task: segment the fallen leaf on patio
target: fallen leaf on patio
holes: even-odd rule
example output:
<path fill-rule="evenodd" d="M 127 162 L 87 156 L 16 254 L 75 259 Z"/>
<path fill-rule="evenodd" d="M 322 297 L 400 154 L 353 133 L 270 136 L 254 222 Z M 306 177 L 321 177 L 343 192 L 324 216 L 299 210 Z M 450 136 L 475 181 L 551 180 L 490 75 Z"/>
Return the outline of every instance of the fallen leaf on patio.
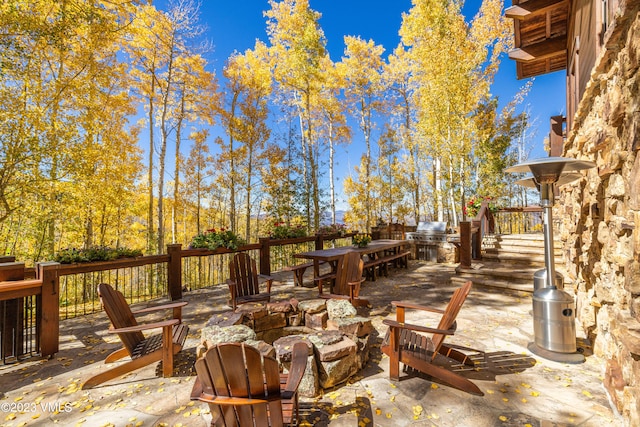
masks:
<path fill-rule="evenodd" d="M 509 419 L 505 416 L 501 415 L 500 417 L 499 415 L 499 419 L 503 422 L 505 422 Z"/>
<path fill-rule="evenodd" d="M 526 398 L 522 398 L 521 401 L 523 403 L 527 403 L 528 402 Z"/>
<path fill-rule="evenodd" d="M 413 406 L 413 414 L 417 416 L 421 415 L 423 410 L 423 407 L 420 405 L 415 405 L 417 406 Z"/>
<path fill-rule="evenodd" d="M 387 413 L 385 414 L 386 418 L 390 419 L 392 418 L 392 414 L 391 413 Z"/>
<path fill-rule="evenodd" d="M 436 384 L 434 383 L 433 383 L 431 385 L 431 389 L 436 389 L 440 387 Z"/>
<path fill-rule="evenodd" d="M 375 411 L 376 415 L 381 415 L 382 412 L 380 408 L 376 408 Z"/>
<path fill-rule="evenodd" d="M 395 402 L 395 396 L 391 396 L 390 399 L 391 402 Z"/>
<path fill-rule="evenodd" d="M 9 413 L 5 418 L 5 420 L 9 421 L 10 420 L 14 420 L 16 418 L 16 414 L 14 413 Z"/>
<path fill-rule="evenodd" d="M 587 397 L 591 398 L 593 397 L 591 393 L 590 392 L 585 390 L 586 391 L 582 391 L 582 394 L 586 396 Z"/>
<path fill-rule="evenodd" d="M 540 392 L 534 391 L 532 391 L 531 394 L 531 396 L 538 397 L 540 394 Z"/>

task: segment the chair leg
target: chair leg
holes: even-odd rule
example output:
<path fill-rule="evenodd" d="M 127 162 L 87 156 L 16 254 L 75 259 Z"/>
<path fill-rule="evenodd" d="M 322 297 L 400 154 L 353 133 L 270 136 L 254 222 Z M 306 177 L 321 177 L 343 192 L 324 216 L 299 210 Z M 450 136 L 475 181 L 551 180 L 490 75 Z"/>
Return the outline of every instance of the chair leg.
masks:
<path fill-rule="evenodd" d="M 389 362 L 390 378 L 393 380 L 399 380 L 400 372 L 399 365 L 400 367 L 399 348 L 399 332 L 397 328 L 389 328 L 389 337 L 388 346 L 389 352 L 388 354 L 389 358 Z"/>
<path fill-rule="evenodd" d="M 172 326 L 163 328 L 163 334 L 162 338 L 163 342 L 162 351 L 162 358 L 163 362 L 162 371 L 163 377 L 167 378 L 172 376 L 174 363 L 174 352 L 172 336 L 173 328 Z"/>

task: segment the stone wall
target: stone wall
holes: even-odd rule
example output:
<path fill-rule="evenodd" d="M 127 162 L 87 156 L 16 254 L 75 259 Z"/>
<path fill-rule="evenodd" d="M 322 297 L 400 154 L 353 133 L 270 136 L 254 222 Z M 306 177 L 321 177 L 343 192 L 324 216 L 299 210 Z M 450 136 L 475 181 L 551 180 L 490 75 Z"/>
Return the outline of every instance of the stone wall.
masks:
<path fill-rule="evenodd" d="M 564 254 L 568 271 L 576 285 L 577 318 L 594 343 L 594 353 L 605 360 L 604 384 L 615 406 L 629 426 L 640 426 L 640 134 L 640 14 L 639 1 L 621 1 L 620 11 L 605 36 L 605 46 L 597 61 L 575 117 L 573 128 L 566 143 L 564 156 L 596 162 L 597 167 L 586 172 L 586 178 L 563 188 L 556 209 L 556 219 L 560 220 L 560 235 L 564 245 Z"/>

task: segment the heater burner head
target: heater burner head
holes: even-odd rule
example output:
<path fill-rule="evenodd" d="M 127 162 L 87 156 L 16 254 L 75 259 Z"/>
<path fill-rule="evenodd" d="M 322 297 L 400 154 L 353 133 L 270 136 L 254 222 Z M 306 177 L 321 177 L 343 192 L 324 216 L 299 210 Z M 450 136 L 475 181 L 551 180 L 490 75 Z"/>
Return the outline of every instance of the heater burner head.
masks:
<path fill-rule="evenodd" d="M 524 162 L 506 169 L 505 172 L 521 173 L 531 172 L 537 184 L 552 184 L 558 181 L 563 173 L 577 171 L 591 168 L 596 166 L 594 162 L 561 157 L 548 157 Z"/>

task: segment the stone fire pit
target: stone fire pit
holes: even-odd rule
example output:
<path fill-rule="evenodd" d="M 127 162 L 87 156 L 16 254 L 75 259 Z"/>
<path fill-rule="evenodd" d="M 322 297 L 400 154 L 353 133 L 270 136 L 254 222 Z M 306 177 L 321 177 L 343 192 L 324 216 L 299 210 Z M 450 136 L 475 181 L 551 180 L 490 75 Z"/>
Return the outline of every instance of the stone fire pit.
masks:
<path fill-rule="evenodd" d="M 298 390 L 301 396 L 315 397 L 324 389 L 328 389 L 346 381 L 357 373 L 368 361 L 370 346 L 370 338 L 373 327 L 369 317 L 358 316 L 357 310 L 346 300 L 316 299 L 301 301 L 292 299 L 270 303 L 250 303 L 239 306 L 236 310 L 218 314 L 211 317 L 201 332 L 201 343 L 198 349 L 198 357 L 202 355 L 210 346 L 225 342 L 243 342 L 256 348 L 264 355 L 276 357 L 284 370 L 288 370 L 291 359 L 291 351 L 294 343 L 301 340 L 307 343 L 309 350 L 309 357 L 305 374 Z"/>

